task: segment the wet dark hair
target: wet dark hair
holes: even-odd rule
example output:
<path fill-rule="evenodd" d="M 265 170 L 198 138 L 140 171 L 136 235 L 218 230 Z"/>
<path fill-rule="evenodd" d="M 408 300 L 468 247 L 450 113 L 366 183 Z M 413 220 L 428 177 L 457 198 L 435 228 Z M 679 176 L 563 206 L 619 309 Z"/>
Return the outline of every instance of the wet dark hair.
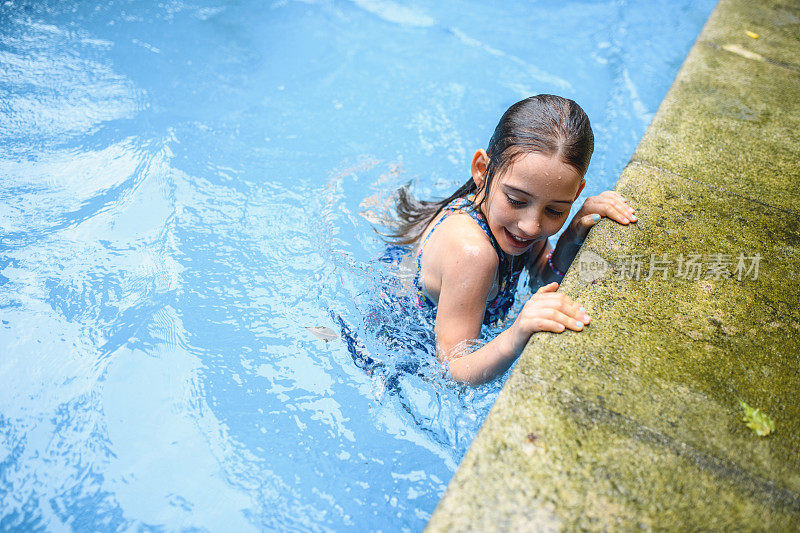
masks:
<path fill-rule="evenodd" d="M 487 151 L 489 158 L 484 185 L 487 191 L 491 189 L 494 177 L 503 173 L 522 155 L 528 153 L 539 153 L 550 156 L 557 155 L 567 164 L 578 170 L 582 177 L 586 173 L 594 147 L 594 137 L 588 117 L 581 107 L 572 100 L 550 94 L 542 94 L 527 98 L 512 105 L 502 116 L 491 137 Z M 407 185 L 398 190 L 395 205 L 398 222 L 396 227 L 382 235 L 388 241 L 395 244 L 411 244 L 417 241 L 431 221 L 453 200 L 481 191 L 471 178 L 449 197 L 440 201 L 423 201 L 414 199 Z M 478 208 L 489 195 L 483 195 Z"/>

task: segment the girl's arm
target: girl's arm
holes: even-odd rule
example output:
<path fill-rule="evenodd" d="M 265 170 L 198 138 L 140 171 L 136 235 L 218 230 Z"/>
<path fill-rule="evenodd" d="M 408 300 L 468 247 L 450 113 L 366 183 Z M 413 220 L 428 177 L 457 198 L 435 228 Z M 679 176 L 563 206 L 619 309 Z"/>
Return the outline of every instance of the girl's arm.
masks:
<path fill-rule="evenodd" d="M 465 346 L 465 342 L 479 337 L 487 300 L 498 266 L 498 260 L 493 248 L 487 247 L 478 250 L 464 247 L 454 250 L 446 259 L 442 269 L 442 284 L 439 297 L 435 331 L 440 359 L 449 361 L 451 375 L 455 380 L 476 385 L 490 381 L 505 372 L 521 353 L 533 333 L 537 331 L 561 332 L 568 328 L 579 332 L 590 319 L 583 309 L 566 296 L 555 292 L 558 287 L 556 282 L 543 287 L 529 299 L 512 326 L 476 351 L 464 355 L 458 354 Z"/>
<path fill-rule="evenodd" d="M 561 265 L 570 264 L 576 255 L 580 245 L 576 247 L 568 245 L 559 238 L 555 251 L 547 241 L 542 251 L 536 258 L 531 258 L 531 262 L 527 265 L 529 273 L 531 287 L 540 287 L 553 282 L 561 282 L 563 275 L 558 274 L 548 263 L 548 255 L 553 251 L 552 263 L 560 272 L 565 272 L 567 268 L 561 268 Z"/>

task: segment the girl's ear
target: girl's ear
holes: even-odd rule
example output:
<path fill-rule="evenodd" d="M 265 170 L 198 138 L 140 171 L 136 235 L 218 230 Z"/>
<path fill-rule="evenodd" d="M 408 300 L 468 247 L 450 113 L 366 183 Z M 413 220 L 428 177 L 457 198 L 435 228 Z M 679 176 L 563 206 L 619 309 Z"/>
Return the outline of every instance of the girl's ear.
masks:
<path fill-rule="evenodd" d="M 577 191 L 573 200 L 573 202 L 576 200 L 582 191 L 586 183 L 586 181 L 587 180 L 583 179 L 582 180 Z"/>
<path fill-rule="evenodd" d="M 474 154 L 471 165 L 471 172 L 473 180 L 479 189 L 482 189 L 485 183 L 487 169 L 489 161 L 489 157 L 484 149 L 479 149 Z"/>

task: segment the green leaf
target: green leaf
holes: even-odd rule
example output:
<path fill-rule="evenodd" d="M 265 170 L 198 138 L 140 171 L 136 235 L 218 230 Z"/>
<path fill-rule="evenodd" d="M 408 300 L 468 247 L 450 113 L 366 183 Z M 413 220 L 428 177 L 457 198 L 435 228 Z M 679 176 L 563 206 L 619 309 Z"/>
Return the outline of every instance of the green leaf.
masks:
<path fill-rule="evenodd" d="M 740 404 L 744 410 L 744 414 L 742 421 L 759 436 L 765 436 L 775 431 L 775 422 L 771 417 L 757 408 L 755 409 L 751 407 L 746 403 L 740 399 Z"/>

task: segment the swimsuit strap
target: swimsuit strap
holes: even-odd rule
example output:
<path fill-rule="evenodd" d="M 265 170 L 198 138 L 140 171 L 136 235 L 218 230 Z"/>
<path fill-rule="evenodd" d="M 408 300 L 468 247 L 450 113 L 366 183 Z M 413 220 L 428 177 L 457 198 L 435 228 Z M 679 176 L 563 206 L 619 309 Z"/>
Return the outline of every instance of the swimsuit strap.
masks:
<path fill-rule="evenodd" d="M 424 247 L 433 232 L 444 219 L 451 214 L 458 211 L 463 212 L 471 216 L 488 237 L 499 258 L 498 273 L 498 292 L 494 299 L 487 303 L 482 324 L 491 325 L 505 317 L 515 301 L 515 292 L 524 262 L 511 259 L 504 253 L 495 237 L 492 233 L 484 216 L 474 205 L 474 194 L 469 196 L 454 199 L 443 208 L 443 215 L 430 230 L 421 244 L 416 254 L 416 269 L 413 284 L 416 289 L 418 305 L 432 309 L 435 315 L 437 304 L 424 293 L 421 283 L 421 259 Z"/>
<path fill-rule="evenodd" d="M 422 288 L 421 281 L 421 258 L 424 247 L 432 234 L 445 218 L 454 212 L 463 210 L 472 203 L 465 198 L 456 198 L 444 207 L 442 211 L 443 215 L 430 230 L 420 245 L 416 254 L 416 270 L 413 281 L 413 284 L 416 289 L 418 303 L 422 304 L 426 304 L 431 307 L 436 307 L 436 302 L 434 302 L 427 296 Z"/>
<path fill-rule="evenodd" d="M 425 245 L 437 227 L 451 214 L 457 211 L 468 212 L 481 226 L 484 231 L 488 231 L 488 228 L 483 221 L 482 215 L 478 214 L 481 218 L 479 219 L 471 213 L 474 212 L 474 205 L 466 198 L 456 198 L 444 207 L 442 211 L 443 215 L 430 230 L 421 244 L 417 252 L 417 260 L 421 257 L 422 252 Z"/>
<path fill-rule="evenodd" d="M 501 284 L 513 271 L 513 266 L 511 262 L 503 251 L 488 225 L 484 215 L 478 210 L 474 204 L 475 194 L 456 200 L 463 200 L 464 207 L 460 208 L 474 219 L 489 238 L 492 245 L 498 255 L 499 263 L 499 279 Z"/>
<path fill-rule="evenodd" d="M 492 245 L 498 255 L 499 261 L 499 277 L 498 295 L 492 303 L 501 303 L 506 300 L 509 287 L 508 281 L 512 278 L 515 273 L 510 262 L 492 233 L 482 213 L 473 205 L 474 195 L 457 198 L 452 201 L 443 208 L 443 215 L 430 230 L 420 245 L 416 255 L 416 271 L 413 282 L 416 289 L 418 302 L 427 304 L 433 308 L 437 305 L 424 292 L 421 283 L 421 259 L 424 247 L 432 234 L 447 216 L 457 211 L 464 212 L 474 219 L 479 226 L 489 238 Z M 511 288 L 512 293 L 516 286 L 516 279 Z"/>

